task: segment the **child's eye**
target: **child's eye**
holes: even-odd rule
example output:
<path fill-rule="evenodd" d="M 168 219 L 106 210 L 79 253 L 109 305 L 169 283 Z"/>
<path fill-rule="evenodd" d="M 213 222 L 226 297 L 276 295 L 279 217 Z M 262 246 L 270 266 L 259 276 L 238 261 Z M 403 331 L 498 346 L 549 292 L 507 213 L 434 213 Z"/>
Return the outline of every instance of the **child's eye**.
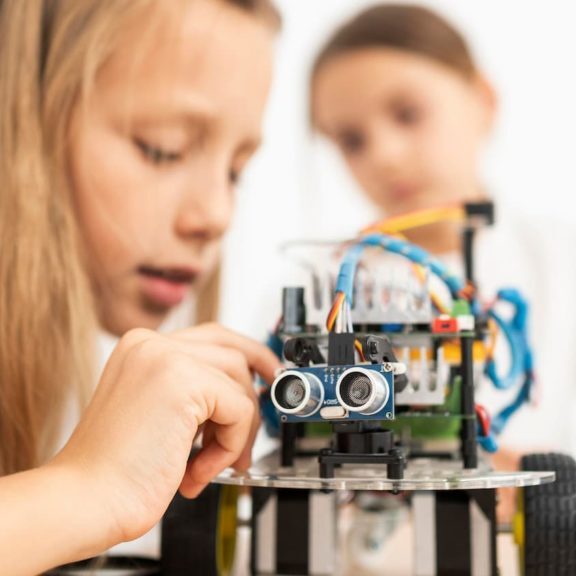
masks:
<path fill-rule="evenodd" d="M 241 177 L 241 173 L 240 171 L 235 169 L 231 169 L 229 173 L 229 179 L 232 186 L 234 186 L 238 185 Z"/>
<path fill-rule="evenodd" d="M 407 126 L 412 126 L 416 124 L 421 120 L 422 116 L 422 112 L 417 106 L 409 105 L 397 105 L 394 110 L 394 116 L 397 122 L 402 125 Z"/>
<path fill-rule="evenodd" d="M 354 131 L 346 131 L 339 135 L 338 140 L 339 145 L 343 152 L 352 155 L 361 152 L 365 144 L 365 140 L 363 136 L 360 132 Z"/>
<path fill-rule="evenodd" d="M 182 159 L 182 152 L 170 150 L 153 145 L 141 139 L 136 138 L 135 141 L 136 145 L 142 153 L 146 160 L 157 165 L 168 164 L 177 162 Z"/>

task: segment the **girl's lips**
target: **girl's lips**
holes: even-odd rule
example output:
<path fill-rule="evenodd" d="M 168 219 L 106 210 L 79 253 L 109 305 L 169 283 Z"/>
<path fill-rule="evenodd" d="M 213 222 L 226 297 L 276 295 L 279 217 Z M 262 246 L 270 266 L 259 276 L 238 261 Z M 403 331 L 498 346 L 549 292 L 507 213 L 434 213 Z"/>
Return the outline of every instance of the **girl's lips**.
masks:
<path fill-rule="evenodd" d="M 192 283 L 195 279 L 198 273 L 190 269 L 179 268 L 165 269 L 158 269 L 147 267 L 140 267 L 139 271 L 141 291 L 144 296 L 155 305 L 163 307 L 173 307 L 178 305 L 183 302 L 190 290 Z"/>

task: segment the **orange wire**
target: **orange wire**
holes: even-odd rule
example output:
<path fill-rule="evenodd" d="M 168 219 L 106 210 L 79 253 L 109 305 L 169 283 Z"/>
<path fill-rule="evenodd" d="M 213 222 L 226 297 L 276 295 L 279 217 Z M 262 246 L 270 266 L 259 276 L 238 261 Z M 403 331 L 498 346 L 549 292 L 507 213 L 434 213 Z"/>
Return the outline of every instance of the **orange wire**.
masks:
<path fill-rule="evenodd" d="M 447 314 L 450 312 L 443 303 L 439 296 L 434 292 L 430 289 L 430 298 L 433 304 L 434 304 L 441 314 Z M 424 284 L 425 276 L 423 267 L 417 264 L 413 264 L 413 268 L 420 281 Z"/>
<path fill-rule="evenodd" d="M 459 295 L 463 297 L 465 299 L 469 301 L 472 300 L 476 292 L 476 288 L 473 283 L 468 282 L 466 286 L 460 291 Z"/>
<path fill-rule="evenodd" d="M 333 328 L 342 306 L 345 296 L 344 292 L 339 292 L 336 297 L 333 305 L 328 316 L 326 324 L 328 331 L 332 331 Z"/>
<path fill-rule="evenodd" d="M 355 348 L 359 355 L 362 362 L 365 362 L 366 360 L 364 355 L 363 348 L 361 342 L 357 339 L 356 339 L 354 344 L 355 346 Z"/>

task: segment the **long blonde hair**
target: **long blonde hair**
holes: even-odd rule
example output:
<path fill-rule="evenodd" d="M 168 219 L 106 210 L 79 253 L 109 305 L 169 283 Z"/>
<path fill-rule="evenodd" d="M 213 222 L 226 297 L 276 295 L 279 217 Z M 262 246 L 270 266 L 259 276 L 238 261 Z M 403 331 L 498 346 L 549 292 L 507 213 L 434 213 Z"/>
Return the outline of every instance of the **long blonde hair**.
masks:
<path fill-rule="evenodd" d="M 125 19 L 157 0 L 0 0 L 0 219 L 0 475 L 31 468 L 42 462 L 53 449 L 66 403 L 72 395 L 84 404 L 89 395 L 94 377 L 92 366 L 94 354 L 93 338 L 97 324 L 90 286 L 83 259 L 81 236 L 76 223 L 71 193 L 66 177 L 66 138 L 72 110 L 113 48 L 113 43 Z M 278 23 L 278 15 L 268 0 L 225 0 L 242 8 L 263 14 Z"/>

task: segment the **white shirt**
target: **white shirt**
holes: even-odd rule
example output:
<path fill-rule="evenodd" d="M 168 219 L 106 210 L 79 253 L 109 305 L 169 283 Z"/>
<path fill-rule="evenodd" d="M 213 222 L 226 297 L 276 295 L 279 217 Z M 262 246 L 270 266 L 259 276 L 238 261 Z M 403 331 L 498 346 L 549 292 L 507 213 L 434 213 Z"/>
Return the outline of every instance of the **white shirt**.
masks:
<path fill-rule="evenodd" d="M 500 445 L 525 451 L 542 449 L 561 450 L 576 453 L 576 428 L 573 423 L 576 412 L 576 332 L 573 328 L 576 317 L 576 234 L 567 228 L 548 221 L 529 221 L 504 206 L 497 205 L 496 225 L 479 232 L 475 250 L 476 276 L 482 298 L 490 300 L 500 288 L 517 288 L 526 298 L 530 306 L 529 334 L 534 355 L 537 379 L 535 403 L 523 406 L 510 420 L 500 439 Z M 478 395 L 478 401 L 484 404 L 492 414 L 517 395 L 518 388 L 506 393 L 484 386 Z"/>

